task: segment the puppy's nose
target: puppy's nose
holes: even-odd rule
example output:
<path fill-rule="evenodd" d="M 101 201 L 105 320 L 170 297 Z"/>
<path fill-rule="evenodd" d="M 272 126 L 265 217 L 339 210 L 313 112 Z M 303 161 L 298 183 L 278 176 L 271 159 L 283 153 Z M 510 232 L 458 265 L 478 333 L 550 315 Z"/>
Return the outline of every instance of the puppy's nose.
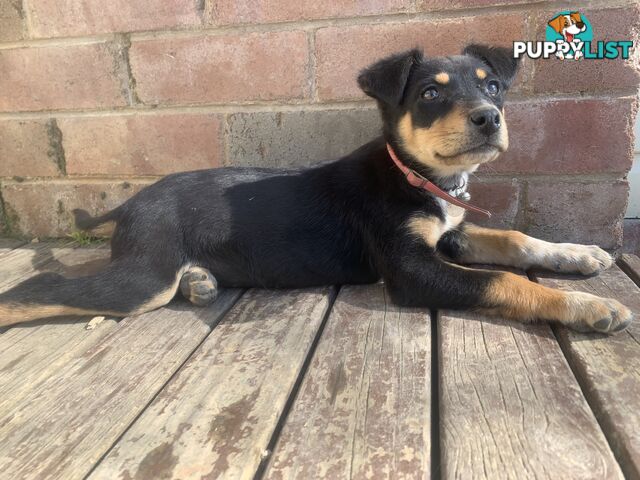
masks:
<path fill-rule="evenodd" d="M 581 29 L 586 25 L 582 22 L 577 22 L 576 25 L 579 29 Z"/>
<path fill-rule="evenodd" d="M 482 108 L 471 111 L 469 118 L 473 126 L 480 132 L 488 136 L 498 131 L 501 125 L 501 119 L 500 112 L 494 108 Z"/>

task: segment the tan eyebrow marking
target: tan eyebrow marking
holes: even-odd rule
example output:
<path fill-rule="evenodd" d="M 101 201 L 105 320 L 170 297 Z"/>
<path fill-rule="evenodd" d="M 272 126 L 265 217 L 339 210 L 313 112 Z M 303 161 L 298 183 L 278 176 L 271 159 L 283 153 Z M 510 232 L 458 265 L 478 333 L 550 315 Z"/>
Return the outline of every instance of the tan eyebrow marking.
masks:
<path fill-rule="evenodd" d="M 478 68 L 476 70 L 476 74 L 479 79 L 484 79 L 487 77 L 487 73 L 484 69 Z"/>
<path fill-rule="evenodd" d="M 445 72 L 441 72 L 436 75 L 435 76 L 434 78 L 436 82 L 444 85 L 448 84 L 450 80 L 449 74 Z"/>

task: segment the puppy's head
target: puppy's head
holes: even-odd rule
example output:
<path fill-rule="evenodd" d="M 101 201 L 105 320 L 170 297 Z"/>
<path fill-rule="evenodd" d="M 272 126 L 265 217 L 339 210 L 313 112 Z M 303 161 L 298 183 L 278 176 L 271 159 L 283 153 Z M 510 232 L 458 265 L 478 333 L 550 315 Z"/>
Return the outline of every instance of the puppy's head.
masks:
<path fill-rule="evenodd" d="M 516 74 L 518 64 L 508 49 L 471 45 L 465 48 L 462 55 L 429 59 L 418 50 L 412 50 L 385 58 L 361 72 L 358 82 L 364 92 L 377 100 L 381 111 L 386 138 L 436 176 L 444 177 L 474 170 L 479 164 L 491 161 L 508 148 L 508 136 L 503 107 L 504 97 Z"/>
<path fill-rule="evenodd" d="M 571 41 L 573 40 L 573 36 L 585 31 L 586 31 L 586 26 L 581 17 L 580 12 L 570 12 L 572 13 L 558 15 L 548 22 L 548 25 L 558 33 L 565 36 Z"/>

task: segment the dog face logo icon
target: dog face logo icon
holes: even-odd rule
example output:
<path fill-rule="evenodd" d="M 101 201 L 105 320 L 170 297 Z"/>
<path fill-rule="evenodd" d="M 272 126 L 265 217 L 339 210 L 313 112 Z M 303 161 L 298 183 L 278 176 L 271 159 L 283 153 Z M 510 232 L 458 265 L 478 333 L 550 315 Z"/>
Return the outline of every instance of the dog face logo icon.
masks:
<path fill-rule="evenodd" d="M 594 40 L 594 32 L 588 19 L 578 11 L 561 11 L 546 23 L 545 41 L 537 40 L 513 41 L 513 49 L 514 59 L 525 55 L 532 59 L 549 59 L 555 57 L 562 59 L 586 60 L 619 59 L 628 60 L 635 43 L 631 40 Z"/>
<path fill-rule="evenodd" d="M 591 41 L 592 35 L 588 20 L 582 16 L 579 12 L 564 12 L 556 16 L 547 23 L 547 40 L 559 43 L 565 43 L 572 48 L 559 49 L 556 53 L 557 57 L 563 59 L 574 59 L 578 60 L 584 56 L 583 52 L 581 48 L 585 41 Z"/>

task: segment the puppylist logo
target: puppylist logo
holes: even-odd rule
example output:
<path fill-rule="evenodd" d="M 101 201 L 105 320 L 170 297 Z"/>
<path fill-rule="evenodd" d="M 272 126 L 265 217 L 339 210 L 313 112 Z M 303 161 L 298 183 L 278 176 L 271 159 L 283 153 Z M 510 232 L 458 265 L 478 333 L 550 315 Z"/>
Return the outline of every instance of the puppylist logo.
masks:
<path fill-rule="evenodd" d="M 634 43 L 630 40 L 608 41 L 593 41 L 594 34 L 591 24 L 585 16 L 576 11 L 564 11 L 559 13 L 547 22 L 545 41 L 517 41 L 513 43 L 514 58 L 519 58 L 524 55 L 534 59 L 542 58 L 547 59 L 553 56 L 561 59 L 578 60 L 584 59 L 588 60 L 599 59 L 628 59 Z"/>

